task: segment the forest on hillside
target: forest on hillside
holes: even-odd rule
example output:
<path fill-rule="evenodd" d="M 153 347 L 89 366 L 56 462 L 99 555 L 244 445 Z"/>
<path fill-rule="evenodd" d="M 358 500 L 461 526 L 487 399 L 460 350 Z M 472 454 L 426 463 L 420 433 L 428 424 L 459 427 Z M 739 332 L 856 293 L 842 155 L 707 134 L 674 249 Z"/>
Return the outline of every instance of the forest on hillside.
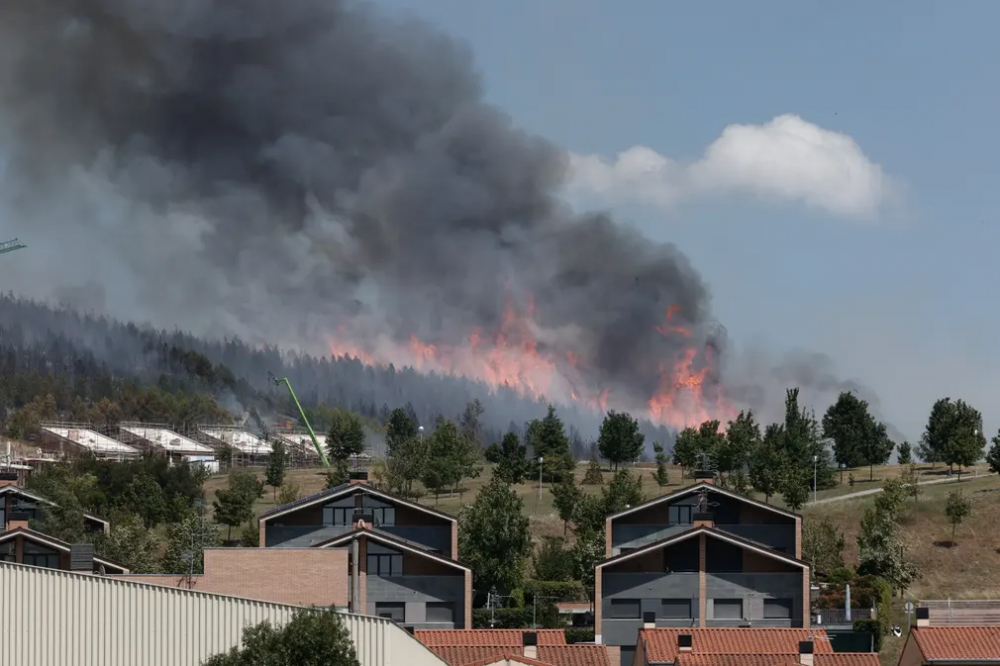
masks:
<path fill-rule="evenodd" d="M 505 431 L 522 431 L 526 422 L 545 415 L 546 405 L 505 387 L 498 388 L 461 377 L 420 373 L 410 368 L 367 366 L 355 358 L 319 358 L 270 346 L 255 348 L 237 339 L 204 339 L 179 331 L 163 331 L 7 295 L 0 296 L 0 415 L 9 434 L 15 437 L 31 425 L 16 421 L 60 418 L 96 422 L 130 419 L 185 425 L 234 419 L 250 422 L 295 419 L 297 412 L 285 391 L 271 384 L 268 373 L 289 378 L 304 408 L 340 407 L 384 423 L 393 407 L 404 407 L 421 423 L 431 423 L 439 415 L 457 417 L 469 402 L 478 399 L 485 409 L 480 419 L 487 442 L 498 441 Z M 568 425 L 576 454 L 587 456 L 603 416 L 572 406 L 559 406 L 560 415 Z M 672 442 L 676 433 L 646 421 L 640 426 L 648 441 Z"/>

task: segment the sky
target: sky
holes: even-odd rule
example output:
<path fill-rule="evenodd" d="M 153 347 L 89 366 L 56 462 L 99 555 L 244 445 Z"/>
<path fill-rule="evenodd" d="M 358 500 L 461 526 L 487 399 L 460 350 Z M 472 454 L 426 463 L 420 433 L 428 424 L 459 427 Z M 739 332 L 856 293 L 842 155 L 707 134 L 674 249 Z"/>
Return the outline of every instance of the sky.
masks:
<path fill-rule="evenodd" d="M 572 181 L 565 195 L 578 207 L 607 209 L 655 239 L 677 243 L 712 287 L 714 313 L 737 346 L 770 348 L 776 355 L 797 349 L 828 354 L 839 373 L 871 387 L 879 397 L 881 415 L 912 441 L 918 439 L 935 398 L 965 398 L 983 412 L 988 436 L 1000 427 L 1000 349 L 995 332 L 1000 326 L 994 291 L 999 284 L 1000 210 L 1000 94 L 995 75 L 1000 49 L 993 27 L 1000 21 L 1000 3 L 985 1 L 896 3 L 844 2 L 835 4 L 791 1 L 686 3 L 640 0 L 618 3 L 589 0 L 506 0 L 502 3 L 473 3 L 466 0 L 376 0 L 387 11 L 417 15 L 468 44 L 482 72 L 488 98 L 507 111 L 519 126 L 553 140 L 573 155 Z"/>

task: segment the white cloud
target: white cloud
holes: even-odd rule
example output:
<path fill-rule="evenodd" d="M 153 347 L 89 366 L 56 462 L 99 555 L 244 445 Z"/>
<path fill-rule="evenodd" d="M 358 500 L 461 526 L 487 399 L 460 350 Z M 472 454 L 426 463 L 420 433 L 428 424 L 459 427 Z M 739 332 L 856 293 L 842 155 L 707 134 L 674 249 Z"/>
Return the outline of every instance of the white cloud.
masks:
<path fill-rule="evenodd" d="M 794 115 L 785 114 L 763 125 L 729 125 L 696 162 L 686 164 L 670 159 L 647 147 L 635 146 L 619 154 L 613 162 L 596 155 L 571 155 L 570 193 L 599 197 L 610 203 L 639 203 L 669 209 L 684 199 L 739 193 L 754 195 L 765 199 L 800 202 L 836 215 L 858 218 L 874 218 L 893 198 L 894 184 L 879 165 L 871 161 L 850 136 L 821 128 Z"/>

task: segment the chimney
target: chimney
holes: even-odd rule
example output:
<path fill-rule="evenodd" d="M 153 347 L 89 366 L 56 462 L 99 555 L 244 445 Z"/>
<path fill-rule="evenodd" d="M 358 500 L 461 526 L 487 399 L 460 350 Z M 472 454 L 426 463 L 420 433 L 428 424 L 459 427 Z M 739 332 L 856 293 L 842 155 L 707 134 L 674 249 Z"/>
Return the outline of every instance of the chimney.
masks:
<path fill-rule="evenodd" d="M 523 656 L 530 659 L 538 659 L 537 643 L 538 641 L 536 632 L 523 632 L 522 636 L 523 650 Z"/>
<path fill-rule="evenodd" d="M 656 628 L 655 619 L 655 612 L 648 611 L 643 613 L 642 618 L 643 622 L 642 627 L 644 629 L 652 629 Z"/>
<path fill-rule="evenodd" d="M 6 530 L 11 531 L 19 528 L 28 529 L 29 527 L 29 518 L 27 514 L 21 513 L 12 513 L 8 515 Z"/>
<path fill-rule="evenodd" d="M 678 637 L 678 652 L 691 652 L 693 648 L 693 636 L 690 634 L 679 634 Z"/>
<path fill-rule="evenodd" d="M 367 485 L 368 481 L 368 472 L 361 470 L 349 471 L 348 480 L 349 484 L 353 485 L 358 484 L 363 484 Z"/>
<path fill-rule="evenodd" d="M 18 485 L 19 476 L 16 472 L 4 472 L 0 474 L 0 487 L 12 485 Z"/>
<path fill-rule="evenodd" d="M 692 523 L 694 527 L 714 527 L 714 514 L 710 512 L 698 513 L 694 513 L 692 519 Z"/>
<path fill-rule="evenodd" d="M 352 528 L 357 529 L 362 526 L 366 529 L 372 528 L 374 517 L 373 513 L 357 512 L 353 514 L 352 523 Z"/>
<path fill-rule="evenodd" d="M 711 471 L 703 470 L 699 470 L 694 472 L 694 478 L 696 482 L 702 482 L 710 484 L 713 484 L 715 479 L 715 473 Z"/>
<path fill-rule="evenodd" d="M 799 661 L 802 666 L 814 666 L 814 643 L 811 641 L 803 641 L 799 642 Z"/>
<path fill-rule="evenodd" d="M 915 609 L 916 615 L 916 627 L 926 627 L 930 626 L 929 607 L 918 607 Z"/>

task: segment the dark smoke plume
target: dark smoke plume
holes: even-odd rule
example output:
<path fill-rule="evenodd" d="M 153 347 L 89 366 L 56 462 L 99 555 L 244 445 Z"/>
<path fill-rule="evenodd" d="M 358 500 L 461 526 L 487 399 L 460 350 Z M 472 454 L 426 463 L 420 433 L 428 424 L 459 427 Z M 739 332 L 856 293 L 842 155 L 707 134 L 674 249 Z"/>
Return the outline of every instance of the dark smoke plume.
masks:
<path fill-rule="evenodd" d="M 672 245 L 655 244 L 601 215 L 576 215 L 555 197 L 565 178 L 566 158 L 560 148 L 517 129 L 501 111 L 485 103 L 469 51 L 421 23 L 381 18 L 365 3 L 330 0 L 170 0 L 8 0 L 0 11 L 0 122 L 8 132 L 4 196 L 12 226 L 31 236 L 39 263 L 19 278 L 31 296 L 68 298 L 78 305 L 160 325 L 296 346 L 320 342 L 340 326 L 355 342 L 381 335 L 402 342 L 414 334 L 425 341 L 461 345 L 473 329 L 497 330 L 508 297 L 523 309 L 532 297 L 542 345 L 578 354 L 594 383 L 645 401 L 658 385 L 659 362 L 673 351 L 656 329 L 670 305 L 680 306 L 678 321 L 701 332 L 710 320 L 707 288 L 684 256 Z"/>

